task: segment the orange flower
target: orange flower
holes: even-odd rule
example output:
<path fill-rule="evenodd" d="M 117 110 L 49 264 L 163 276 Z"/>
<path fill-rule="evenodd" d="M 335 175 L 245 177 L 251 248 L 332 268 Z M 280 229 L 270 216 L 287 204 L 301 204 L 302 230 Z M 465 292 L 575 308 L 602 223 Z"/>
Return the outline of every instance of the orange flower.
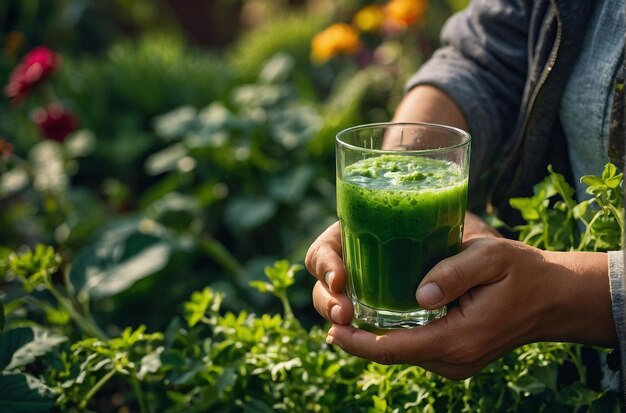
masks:
<path fill-rule="evenodd" d="M 382 6 L 378 5 L 369 5 L 359 10 L 354 17 L 352 22 L 354 26 L 363 32 L 373 32 L 377 30 L 382 26 L 385 16 L 385 14 Z"/>
<path fill-rule="evenodd" d="M 386 5 L 385 10 L 388 20 L 394 24 L 406 27 L 423 21 L 427 8 L 427 0 L 390 0 L 388 4 Z"/>
<path fill-rule="evenodd" d="M 341 53 L 348 54 L 354 54 L 358 52 L 362 46 L 356 29 L 348 24 L 342 23 L 335 23 L 313 37 L 311 47 L 311 56 L 312 60 L 320 64 L 325 62 L 336 55 Z"/>

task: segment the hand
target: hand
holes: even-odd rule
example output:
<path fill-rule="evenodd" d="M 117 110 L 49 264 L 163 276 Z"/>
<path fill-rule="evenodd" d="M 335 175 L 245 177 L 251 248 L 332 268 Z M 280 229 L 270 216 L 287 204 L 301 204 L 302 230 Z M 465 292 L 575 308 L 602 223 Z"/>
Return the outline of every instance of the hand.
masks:
<path fill-rule="evenodd" d="M 605 253 L 561 253 L 541 251 L 518 242 L 502 239 L 476 239 L 466 242 L 462 252 L 439 263 L 427 275 L 421 284 L 417 298 L 422 307 L 435 309 L 459 297 L 459 305 L 449 309 L 448 315 L 425 326 L 409 330 L 391 330 L 382 335 L 376 335 L 348 325 L 352 317 L 352 306 L 345 295 L 340 294 L 345 278 L 340 256 L 339 226 L 335 223 L 312 246 L 307 257 L 307 267 L 314 275 L 331 273 L 329 286 L 320 280 L 314 288 L 314 304 L 319 313 L 334 322 L 328 334 L 328 341 L 354 355 L 382 363 L 408 363 L 418 365 L 451 379 L 464 379 L 479 371 L 490 362 L 518 346 L 535 341 L 569 341 L 608 346 L 617 344 L 613 323 L 607 273 L 607 258 Z"/>
<path fill-rule="evenodd" d="M 319 314 L 337 324 L 348 324 L 352 321 L 353 309 L 351 302 L 342 292 L 345 285 L 345 270 L 342 259 L 341 233 L 340 224 L 336 222 L 323 232 L 311 246 L 306 256 L 306 266 L 310 273 L 317 277 L 318 281 L 313 289 L 314 305 Z M 502 237 L 499 233 L 475 214 L 466 212 L 463 241 L 480 237 Z"/>

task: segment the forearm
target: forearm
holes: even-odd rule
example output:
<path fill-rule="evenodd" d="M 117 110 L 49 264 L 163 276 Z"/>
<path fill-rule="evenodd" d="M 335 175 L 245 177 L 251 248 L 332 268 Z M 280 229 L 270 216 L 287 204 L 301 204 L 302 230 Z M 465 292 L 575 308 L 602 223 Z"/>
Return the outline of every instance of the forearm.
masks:
<path fill-rule="evenodd" d="M 452 99 L 444 92 L 432 86 L 424 85 L 420 85 L 410 90 L 405 96 L 394 114 L 393 121 L 423 122 L 436 123 L 456 127 L 467 131 L 467 122 L 460 109 Z"/>
<path fill-rule="evenodd" d="M 546 313 L 548 322 L 544 323 L 543 339 L 554 341 L 568 341 L 607 347 L 617 347 L 617 340 L 612 311 L 608 272 L 608 258 L 606 253 L 594 252 L 545 252 L 546 261 L 554 270 L 544 276 L 553 278 L 545 282 L 553 282 L 556 288 L 552 289 L 554 296 L 545 298 L 553 301 L 555 305 L 552 310 Z"/>

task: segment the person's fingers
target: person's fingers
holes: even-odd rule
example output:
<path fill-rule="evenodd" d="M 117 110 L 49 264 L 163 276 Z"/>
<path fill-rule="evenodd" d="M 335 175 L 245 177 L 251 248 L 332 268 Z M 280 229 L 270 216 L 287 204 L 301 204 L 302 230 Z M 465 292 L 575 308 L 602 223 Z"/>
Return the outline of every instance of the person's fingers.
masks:
<path fill-rule="evenodd" d="M 461 380 L 471 376 L 495 359 L 510 351 L 513 347 L 504 343 L 498 343 L 491 348 L 486 344 L 478 337 L 472 337 L 462 332 L 450 334 L 461 325 L 458 320 L 463 316 L 460 310 L 456 310 L 444 318 L 436 320 L 425 326 L 406 330 L 391 330 L 382 335 L 378 335 L 347 325 L 333 325 L 328 332 L 327 342 L 332 345 L 336 345 L 352 355 L 383 364 L 408 364 L 417 365 L 448 378 L 456 380 Z M 452 320 L 447 320 L 448 316 L 452 316 Z"/>
<path fill-rule="evenodd" d="M 422 327 L 411 329 L 390 330 L 381 335 L 376 334 L 347 325 L 334 325 L 328 330 L 327 343 L 337 345 L 352 355 L 383 364 L 419 364 L 425 360 L 438 359 L 445 356 L 445 348 L 440 344 L 447 328 L 445 318 L 442 318 Z"/>
<path fill-rule="evenodd" d="M 325 283 L 318 281 L 313 288 L 313 303 L 316 310 L 321 316 L 334 323 L 340 325 L 345 325 L 351 322 L 353 315 L 353 307 L 348 297 L 343 294 L 333 293 L 329 290 Z"/>
<path fill-rule="evenodd" d="M 431 269 L 421 282 L 416 294 L 416 298 L 421 306 L 427 309 L 435 309 L 447 304 L 458 298 L 472 288 L 479 285 L 489 284 L 505 277 L 512 260 L 519 249 L 516 242 L 497 238 L 482 238 L 469 241 L 464 244 L 463 249 L 460 253 L 442 260 Z"/>
<path fill-rule="evenodd" d="M 327 284 L 332 292 L 339 292 L 343 290 L 345 283 L 345 271 L 342 258 L 341 235 L 341 230 L 340 223 L 336 222 L 323 232 L 314 242 L 310 247 L 305 258 L 305 263 L 307 270 L 319 280 Z"/>

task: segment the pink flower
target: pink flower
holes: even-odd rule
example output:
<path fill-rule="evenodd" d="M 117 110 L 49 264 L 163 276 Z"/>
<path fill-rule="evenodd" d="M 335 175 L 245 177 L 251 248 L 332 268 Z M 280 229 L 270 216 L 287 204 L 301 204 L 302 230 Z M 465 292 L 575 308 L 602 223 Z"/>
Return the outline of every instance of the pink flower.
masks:
<path fill-rule="evenodd" d="M 77 129 L 78 125 L 78 118 L 71 112 L 66 110 L 63 106 L 58 103 L 52 103 L 46 107 L 36 109 L 33 115 L 33 121 L 37 126 L 42 136 L 46 139 L 62 142 L 69 134 Z"/>
<path fill-rule="evenodd" d="M 39 84 L 57 70 L 60 65 L 60 56 L 44 46 L 40 46 L 31 50 L 14 69 L 10 75 L 9 80 L 4 90 L 6 96 L 12 99 L 13 103 L 17 104 L 21 103 L 32 89 Z"/>

